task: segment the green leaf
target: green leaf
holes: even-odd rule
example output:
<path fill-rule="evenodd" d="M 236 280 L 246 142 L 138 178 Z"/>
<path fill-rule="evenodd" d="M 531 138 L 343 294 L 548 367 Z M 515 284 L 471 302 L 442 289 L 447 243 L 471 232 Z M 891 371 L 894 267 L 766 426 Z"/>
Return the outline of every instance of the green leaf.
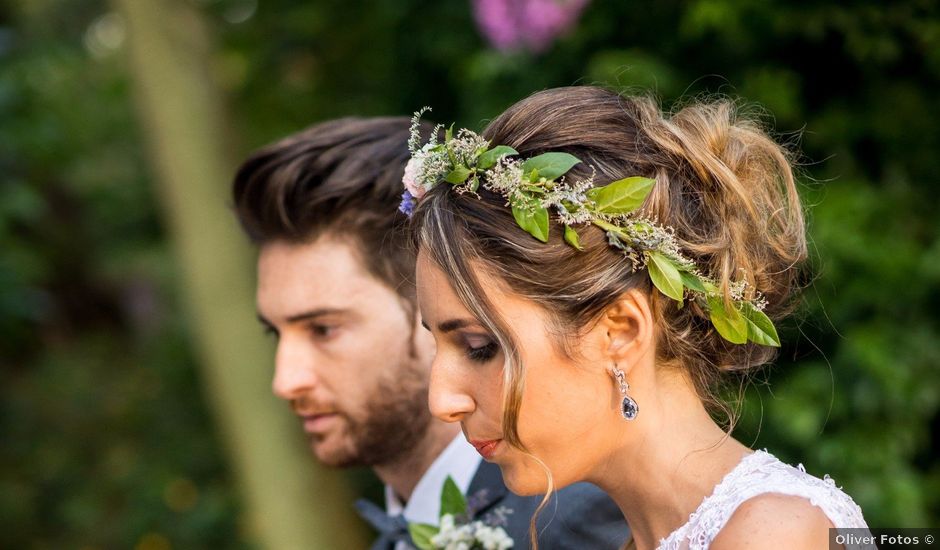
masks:
<path fill-rule="evenodd" d="M 481 155 L 480 156 L 477 163 L 478 168 L 486 170 L 494 166 L 502 157 L 514 155 L 518 154 L 516 150 L 508 146 L 500 145 L 488 150 Z"/>
<path fill-rule="evenodd" d="M 780 347 L 780 342 L 779 337 L 773 324 L 769 317 L 749 302 L 742 302 L 742 309 L 743 316 L 747 321 L 747 338 L 751 341 L 763 345 L 776 347 Z"/>
<path fill-rule="evenodd" d="M 512 213 L 518 225 L 523 229 L 542 242 L 547 242 L 549 233 L 549 222 L 548 211 L 536 200 L 528 199 L 527 204 L 512 204 Z"/>
<path fill-rule="evenodd" d="M 538 181 L 539 179 L 539 172 L 537 169 L 533 169 L 528 175 L 528 178 L 530 182 L 534 183 Z M 525 174 L 525 172 L 522 173 Z"/>
<path fill-rule="evenodd" d="M 629 177 L 611 183 L 602 187 L 590 189 L 587 196 L 596 203 L 598 211 L 608 214 L 623 214 L 633 212 L 641 206 L 654 186 L 656 180 L 642 177 Z"/>
<path fill-rule="evenodd" d="M 467 509 L 467 503 L 464 496 L 452 478 L 448 476 L 445 481 L 441 494 L 440 518 L 447 514 L 456 515 L 464 514 Z"/>
<path fill-rule="evenodd" d="M 607 231 L 612 231 L 618 234 L 623 234 L 622 228 L 600 219 L 591 220 L 593 224 Z"/>
<path fill-rule="evenodd" d="M 445 177 L 445 181 L 456 185 L 465 182 L 471 173 L 471 170 L 466 167 L 461 165 L 462 166 L 457 166 Z"/>
<path fill-rule="evenodd" d="M 453 136 L 453 132 L 454 124 L 452 123 L 450 127 L 445 130 L 445 142 L 448 142 L 452 140 Z"/>
<path fill-rule="evenodd" d="M 684 286 L 698 292 L 705 293 L 706 291 L 705 287 L 702 281 L 694 274 L 683 271 L 681 271 L 680 275 Z"/>
<path fill-rule="evenodd" d="M 583 250 L 583 248 L 579 242 L 579 238 L 577 233 L 574 229 L 567 225 L 565 225 L 564 234 L 564 240 L 569 244 L 575 248 L 579 250 Z"/>
<path fill-rule="evenodd" d="M 549 180 L 554 180 L 568 172 L 573 166 L 581 162 L 578 158 L 566 153 L 556 152 L 542 154 L 531 158 L 525 161 L 522 166 L 523 173 L 525 174 L 537 169 L 539 177 L 543 177 Z"/>
<path fill-rule="evenodd" d="M 680 302 L 683 300 L 683 282 L 679 271 L 673 262 L 657 251 L 652 251 L 647 254 L 648 259 L 647 266 L 651 279 L 654 284 L 663 294 Z"/>
<path fill-rule="evenodd" d="M 434 550 L 434 546 L 431 542 L 431 538 L 439 533 L 439 527 L 433 525 L 418 523 L 410 523 L 408 526 L 409 533 L 416 547 L 420 550 Z"/>
<path fill-rule="evenodd" d="M 736 344 L 743 344 L 747 342 L 748 336 L 748 326 L 747 321 L 743 315 L 732 305 L 730 311 L 725 306 L 724 300 L 719 296 L 708 296 L 707 300 L 710 312 L 710 316 L 712 323 L 721 336 L 730 342 Z"/>
<path fill-rule="evenodd" d="M 702 284 L 707 294 L 715 294 L 720 292 L 720 289 L 713 283 L 706 280 L 701 280 Z"/>

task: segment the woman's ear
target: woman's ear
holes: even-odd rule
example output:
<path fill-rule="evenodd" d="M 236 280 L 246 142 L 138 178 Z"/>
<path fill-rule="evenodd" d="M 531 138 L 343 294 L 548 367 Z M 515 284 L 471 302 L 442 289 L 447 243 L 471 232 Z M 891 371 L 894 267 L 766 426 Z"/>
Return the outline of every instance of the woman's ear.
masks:
<path fill-rule="evenodd" d="M 622 366 L 625 371 L 635 364 L 652 349 L 655 329 L 650 301 L 647 295 L 635 288 L 624 294 L 606 309 L 600 322 L 606 330 L 606 356 L 612 362 Z"/>

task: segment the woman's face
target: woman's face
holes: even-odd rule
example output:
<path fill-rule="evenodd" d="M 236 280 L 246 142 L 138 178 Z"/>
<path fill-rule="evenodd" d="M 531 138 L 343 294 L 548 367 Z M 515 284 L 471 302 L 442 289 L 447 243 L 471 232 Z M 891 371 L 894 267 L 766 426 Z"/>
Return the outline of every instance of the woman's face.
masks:
<path fill-rule="evenodd" d="M 610 419 L 616 415 L 619 398 L 604 358 L 605 331 L 600 324 L 579 339 L 578 358 L 569 358 L 561 350 L 561 343 L 550 335 L 546 313 L 538 305 L 505 291 L 479 269 L 476 274 L 497 313 L 511 329 L 525 370 L 522 398 L 517 424 L 519 437 L 528 450 L 549 468 L 557 488 L 589 478 L 604 463 L 612 444 Z M 437 352 L 432 366 L 429 401 L 431 412 L 442 420 L 461 423 L 464 434 L 485 459 L 500 465 L 506 485 L 515 493 L 525 495 L 545 493 L 547 488 L 546 472 L 533 458 L 505 441 L 502 423 L 504 354 L 494 338 L 460 301 L 441 269 L 423 251 L 418 255 L 417 268 L 418 299 L 424 325 L 432 332 L 437 344 Z"/>

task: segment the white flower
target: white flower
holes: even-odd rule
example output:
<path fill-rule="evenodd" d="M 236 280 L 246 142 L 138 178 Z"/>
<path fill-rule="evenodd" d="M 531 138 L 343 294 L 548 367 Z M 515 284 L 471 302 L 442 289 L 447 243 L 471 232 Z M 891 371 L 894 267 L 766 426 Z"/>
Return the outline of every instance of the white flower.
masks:
<path fill-rule="evenodd" d="M 447 532 L 451 531 L 455 529 L 455 522 L 453 514 L 446 514 L 441 518 L 440 527 L 441 532 Z"/>
<path fill-rule="evenodd" d="M 431 537 L 430 541 L 433 547 L 438 550 L 470 550 L 474 549 L 493 550 L 507 550 L 513 547 L 513 541 L 502 527 L 488 525 L 480 520 L 460 524 L 456 523 L 454 515 L 445 514 L 441 519 L 438 533 Z"/>
<path fill-rule="evenodd" d="M 404 172 L 403 181 L 406 188 L 415 199 L 419 199 L 424 195 L 426 191 L 425 187 L 421 183 L 421 175 L 424 169 L 425 155 L 419 152 L 412 156 L 406 165 Z"/>
<path fill-rule="evenodd" d="M 488 526 L 480 524 L 476 532 L 476 538 L 483 546 L 484 550 L 506 550 L 513 547 L 513 542 L 502 528 Z"/>
<path fill-rule="evenodd" d="M 507 197 L 517 190 L 523 183 L 523 173 L 520 161 L 506 157 L 503 157 L 497 164 L 487 171 L 485 183 L 484 187 L 490 190 L 501 194 Z"/>

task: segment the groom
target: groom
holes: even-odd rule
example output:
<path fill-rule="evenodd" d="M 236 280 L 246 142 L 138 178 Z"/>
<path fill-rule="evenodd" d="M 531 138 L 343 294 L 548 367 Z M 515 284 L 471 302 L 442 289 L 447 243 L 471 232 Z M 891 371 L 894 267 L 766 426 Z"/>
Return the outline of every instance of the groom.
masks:
<path fill-rule="evenodd" d="M 486 462 L 465 439 L 458 426 L 433 419 L 428 411 L 428 375 L 435 347 L 431 334 L 421 328 L 413 281 L 415 257 L 405 234 L 406 218 L 396 210 L 402 193 L 401 177 L 408 158 L 408 118 L 347 118 L 316 125 L 254 153 L 239 169 L 233 185 L 234 205 L 242 226 L 259 249 L 257 301 L 259 320 L 278 339 L 272 391 L 288 403 L 299 419 L 316 459 L 331 467 L 370 466 L 385 485 L 385 511 L 363 500 L 356 503 L 361 514 L 380 532 L 372 550 L 399 550 L 410 547 L 405 522 L 438 523 L 440 492 L 448 475 L 466 495 L 474 495 L 480 517 L 500 507 L 511 510 L 505 528 L 518 550 L 529 548 L 528 524 L 542 497 L 520 497 L 507 492 L 497 466 Z M 540 548 L 619 548 L 629 533 L 620 511 L 611 500 L 593 485 L 580 484 L 558 491 L 538 517 Z"/>

